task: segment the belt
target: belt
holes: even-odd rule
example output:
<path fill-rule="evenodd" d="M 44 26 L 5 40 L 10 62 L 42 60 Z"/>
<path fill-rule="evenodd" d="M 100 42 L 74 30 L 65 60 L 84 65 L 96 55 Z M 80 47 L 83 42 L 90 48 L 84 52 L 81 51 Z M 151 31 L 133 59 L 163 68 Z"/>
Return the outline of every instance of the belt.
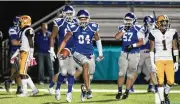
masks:
<path fill-rule="evenodd" d="M 149 53 L 151 51 L 147 50 L 142 50 L 143 53 Z"/>

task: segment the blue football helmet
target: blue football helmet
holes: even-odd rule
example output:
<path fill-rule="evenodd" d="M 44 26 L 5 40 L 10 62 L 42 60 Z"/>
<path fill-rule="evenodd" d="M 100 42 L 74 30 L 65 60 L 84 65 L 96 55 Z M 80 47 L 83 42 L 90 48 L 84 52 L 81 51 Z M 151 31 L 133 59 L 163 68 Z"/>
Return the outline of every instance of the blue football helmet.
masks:
<path fill-rule="evenodd" d="M 83 27 L 86 27 L 88 24 L 90 19 L 90 15 L 88 11 L 86 10 L 81 10 L 77 13 L 78 23 L 79 25 Z"/>
<path fill-rule="evenodd" d="M 136 17 L 134 13 L 130 12 L 131 13 L 127 13 L 124 18 L 124 22 L 125 26 L 131 26 L 135 24 L 136 22 Z"/>
<path fill-rule="evenodd" d="M 13 22 L 14 26 L 18 26 L 19 24 L 19 20 L 20 16 L 19 15 L 17 16 L 13 19 Z"/>
<path fill-rule="evenodd" d="M 75 11 L 73 7 L 69 5 L 67 5 L 63 8 L 62 13 L 63 11 L 63 16 L 67 21 L 68 22 L 72 22 L 73 18 L 75 14 Z"/>
<path fill-rule="evenodd" d="M 151 30 L 155 28 L 155 19 L 151 16 L 145 16 L 143 22 L 144 22 L 144 26 L 149 30 Z"/>

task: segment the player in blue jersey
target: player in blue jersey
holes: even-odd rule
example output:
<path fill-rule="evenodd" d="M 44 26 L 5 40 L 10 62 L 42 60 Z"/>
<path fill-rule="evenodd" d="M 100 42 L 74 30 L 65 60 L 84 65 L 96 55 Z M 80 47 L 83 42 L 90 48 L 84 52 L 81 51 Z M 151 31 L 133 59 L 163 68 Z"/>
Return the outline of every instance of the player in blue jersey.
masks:
<path fill-rule="evenodd" d="M 54 79 L 55 80 L 51 82 L 49 88 L 49 92 L 52 93 L 53 89 L 53 87 L 56 81 L 57 81 L 57 84 L 55 93 L 55 98 L 58 100 L 60 100 L 61 96 L 60 93 L 60 89 L 61 85 L 66 77 L 67 77 L 68 83 L 68 91 L 66 96 L 66 100 L 67 102 L 71 102 L 72 96 L 72 87 L 74 83 L 74 78 L 75 70 L 76 68 L 80 69 L 80 66 L 78 65 L 74 65 L 73 62 L 74 61 L 71 53 L 73 46 L 74 48 L 74 43 L 72 37 L 68 42 L 65 48 L 69 50 L 70 54 L 67 58 L 60 58 L 58 57 L 60 69 L 59 67 L 59 73 L 55 75 Z M 71 25 L 77 22 L 77 20 L 73 18 L 75 14 L 74 8 L 72 6 L 68 5 L 66 5 L 62 10 L 64 18 L 56 18 L 53 22 L 54 24 L 51 36 L 50 43 L 50 55 L 53 62 L 56 57 L 56 55 L 54 51 L 54 39 L 57 38 L 58 38 L 58 45 L 60 45 L 63 40 L 65 35 L 66 35 L 67 31 L 67 26 L 68 24 Z"/>
<path fill-rule="evenodd" d="M 87 95 L 87 99 L 93 98 L 92 97 L 92 92 L 90 86 L 90 74 L 93 74 L 95 69 L 96 68 L 92 68 L 92 65 L 90 61 L 93 57 L 94 51 L 92 39 L 95 38 L 95 39 L 99 53 L 99 57 L 96 59 L 101 60 L 103 59 L 102 47 L 101 40 L 98 34 L 99 29 L 99 25 L 96 23 L 89 22 L 90 16 L 87 10 L 80 10 L 77 14 L 78 22 L 77 24 L 69 25 L 68 26 L 68 30 L 66 35 L 63 41 L 60 46 L 58 53 L 60 53 L 62 49 L 66 46 L 67 42 L 72 38 L 74 39 L 73 57 L 76 63 L 77 63 L 83 67 L 83 76 L 85 85 L 85 89 L 81 88 L 82 92 L 81 93 L 81 100 L 84 101 L 85 99 L 85 95 Z"/>
<path fill-rule="evenodd" d="M 139 62 L 140 56 L 140 47 L 143 43 L 143 36 L 137 34 L 140 29 L 135 23 L 136 23 L 136 17 L 134 13 L 127 13 L 124 18 L 124 23 L 125 25 L 119 27 L 119 32 L 115 35 L 115 39 L 119 40 L 120 39 L 122 38 L 122 49 L 121 54 L 119 58 L 119 69 L 118 86 L 118 94 L 116 95 L 116 99 L 120 99 L 122 95 L 122 85 L 124 84 L 125 76 L 127 73 L 126 88 L 125 92 L 123 95 L 122 99 L 127 99 L 129 94 L 129 91 L 132 85 L 132 81 L 137 72 L 137 66 Z"/>
<path fill-rule="evenodd" d="M 150 47 L 149 36 L 150 31 L 154 29 L 155 27 L 155 21 L 153 17 L 149 16 L 145 16 L 143 21 L 144 23 L 144 24 L 138 32 L 138 34 L 142 35 L 144 36 L 143 45 L 139 48 L 141 49 L 140 54 L 140 60 L 138 66 L 138 73 L 135 77 L 133 81 L 133 83 L 134 83 L 137 77 L 137 75 L 141 73 L 142 71 L 143 70 L 144 70 L 149 74 L 150 78 L 150 83 L 147 90 L 149 91 L 147 92 L 151 92 L 153 89 L 152 90 L 152 85 L 151 83 L 155 84 L 154 85 L 155 93 L 157 93 L 158 92 L 157 87 L 157 80 L 155 72 L 155 68 L 154 70 L 151 64 L 150 53 L 149 54 L 150 50 L 149 52 Z M 145 65 L 146 67 L 143 66 Z"/>
<path fill-rule="evenodd" d="M 10 49 L 10 57 L 12 57 L 12 56 L 16 51 L 16 50 L 20 48 L 20 43 L 18 33 L 20 29 L 18 25 L 20 16 L 16 16 L 13 20 L 13 22 L 14 26 L 10 27 L 8 31 L 9 35 Z M 21 79 L 18 73 L 19 67 L 18 59 L 15 59 L 15 60 L 11 62 L 11 75 L 9 79 L 5 81 L 5 87 L 7 92 L 9 92 L 10 84 L 13 80 L 16 80 L 17 85 L 17 89 L 16 94 L 18 94 L 22 93 L 21 86 Z"/>
<path fill-rule="evenodd" d="M 141 47 L 140 56 L 140 61 L 138 65 L 138 74 L 140 74 L 143 68 L 144 63 L 145 64 L 147 68 L 146 70 L 146 72 L 147 70 L 150 75 L 150 79 L 151 81 L 149 82 L 152 82 L 154 84 L 155 92 L 157 92 L 157 79 L 155 73 L 155 69 L 152 68 L 150 56 L 149 50 L 150 48 L 149 36 L 150 31 L 154 29 L 155 27 L 155 21 L 153 17 L 149 16 L 145 16 L 143 21 L 144 23 L 144 24 L 138 33 L 138 34 L 142 34 L 144 37 L 144 45 L 141 46 L 140 49 Z M 152 86 L 153 85 L 149 84 L 148 89 L 147 88 L 148 92 L 151 92 Z"/>

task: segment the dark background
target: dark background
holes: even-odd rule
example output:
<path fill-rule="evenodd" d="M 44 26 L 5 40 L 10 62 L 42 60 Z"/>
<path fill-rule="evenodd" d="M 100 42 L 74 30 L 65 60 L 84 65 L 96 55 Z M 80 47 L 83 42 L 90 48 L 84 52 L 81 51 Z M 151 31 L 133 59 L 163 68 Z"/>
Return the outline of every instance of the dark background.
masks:
<path fill-rule="evenodd" d="M 17 15 L 21 15 L 25 14 L 31 16 L 32 20 L 32 24 L 33 23 L 57 9 L 65 4 L 65 1 L 0 1 L 0 29 L 3 33 L 4 35 L 4 39 L 8 38 L 8 28 L 12 26 L 13 24 L 13 18 Z"/>

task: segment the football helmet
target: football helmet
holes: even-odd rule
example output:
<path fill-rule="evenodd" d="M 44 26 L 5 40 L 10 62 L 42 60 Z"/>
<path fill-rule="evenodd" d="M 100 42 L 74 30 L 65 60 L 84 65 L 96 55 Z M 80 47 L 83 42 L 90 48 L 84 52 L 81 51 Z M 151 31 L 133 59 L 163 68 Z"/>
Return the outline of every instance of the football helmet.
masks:
<path fill-rule="evenodd" d="M 31 26 L 31 17 L 27 15 L 22 15 L 19 19 L 19 27 L 22 28 L 26 26 Z"/>
<path fill-rule="evenodd" d="M 80 10 L 77 14 L 78 22 L 79 26 L 86 27 L 88 24 L 90 19 L 90 15 L 88 11 L 86 10 Z"/>
<path fill-rule="evenodd" d="M 143 22 L 144 22 L 144 26 L 149 30 L 151 30 L 155 28 L 155 19 L 151 16 L 145 16 Z"/>
<path fill-rule="evenodd" d="M 158 29 L 164 29 L 165 30 L 169 28 L 170 26 L 169 19 L 167 15 L 161 15 L 159 16 L 158 16 L 156 21 L 156 25 Z"/>
<path fill-rule="evenodd" d="M 72 21 L 74 16 L 75 16 L 75 11 L 73 7 L 69 5 L 67 5 L 63 8 L 62 13 L 63 11 L 63 16 L 66 20 L 67 22 L 71 22 Z"/>
<path fill-rule="evenodd" d="M 19 22 L 20 15 L 16 16 L 13 20 L 13 22 L 14 26 L 18 26 Z"/>
<path fill-rule="evenodd" d="M 124 18 L 124 25 L 127 26 L 131 26 L 135 24 L 136 22 L 136 17 L 134 13 L 130 12 L 131 13 L 127 13 Z"/>

